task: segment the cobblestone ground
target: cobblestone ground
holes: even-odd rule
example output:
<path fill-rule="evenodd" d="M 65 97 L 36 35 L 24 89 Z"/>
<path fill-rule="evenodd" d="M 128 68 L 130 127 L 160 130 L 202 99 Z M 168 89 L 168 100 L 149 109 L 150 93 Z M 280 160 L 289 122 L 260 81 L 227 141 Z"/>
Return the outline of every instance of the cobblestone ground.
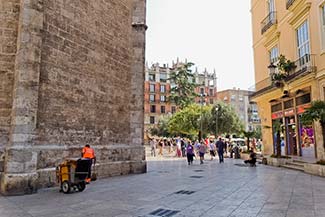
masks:
<path fill-rule="evenodd" d="M 38 194 L 13 197 L 0 197 L 0 217 L 74 217 L 78 216 L 129 217 L 133 216 L 146 217 L 162 216 L 167 217 L 196 217 L 200 216 L 209 217 L 216 217 L 227 216 L 231 217 L 240 216 L 251 217 L 255 216 L 264 217 L 325 217 L 325 178 L 314 176 L 291 170 L 259 165 L 255 168 L 244 167 L 241 160 L 225 159 L 225 164 L 219 164 L 216 160 L 212 161 L 208 160 L 201 166 L 197 160 L 189 167 L 184 159 L 174 161 L 172 157 L 160 158 L 150 158 L 148 162 L 148 173 L 144 174 L 110 178 L 99 180 L 88 185 L 85 191 L 81 193 L 64 194 L 59 192 L 58 188 L 53 188 L 40 190 Z"/>

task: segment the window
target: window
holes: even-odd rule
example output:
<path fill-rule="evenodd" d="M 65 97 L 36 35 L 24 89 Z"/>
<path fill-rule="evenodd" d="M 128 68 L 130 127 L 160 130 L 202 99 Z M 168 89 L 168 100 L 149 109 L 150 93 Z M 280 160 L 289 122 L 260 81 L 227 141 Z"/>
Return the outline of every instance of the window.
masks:
<path fill-rule="evenodd" d="M 161 93 L 165 93 L 166 91 L 166 85 L 160 85 L 160 91 Z"/>
<path fill-rule="evenodd" d="M 149 74 L 149 81 L 155 81 L 155 74 Z"/>
<path fill-rule="evenodd" d="M 154 116 L 150 116 L 150 124 L 155 124 L 155 117 Z"/>
<path fill-rule="evenodd" d="M 296 98 L 296 104 L 297 106 L 309 103 L 311 102 L 311 96 L 309 92 L 308 94 L 306 94 L 302 96 L 300 96 Z"/>
<path fill-rule="evenodd" d="M 270 63 L 275 63 L 278 59 L 279 56 L 278 47 L 276 46 L 274 47 L 269 51 Z"/>
<path fill-rule="evenodd" d="M 172 114 L 174 114 L 176 111 L 176 107 L 174 106 L 172 106 L 171 109 Z"/>
<path fill-rule="evenodd" d="M 236 96 L 234 95 L 231 96 L 231 101 L 235 101 L 236 100 Z"/>
<path fill-rule="evenodd" d="M 160 82 L 166 82 L 167 80 L 167 73 L 160 73 Z"/>
<path fill-rule="evenodd" d="M 294 107 L 293 100 L 292 98 L 291 100 L 285 101 L 284 104 L 284 109 L 294 108 L 292 107 Z"/>
<path fill-rule="evenodd" d="M 150 92 L 155 92 L 155 84 L 150 84 Z"/>
<path fill-rule="evenodd" d="M 208 103 L 213 104 L 214 104 L 214 103 L 213 99 L 208 100 L 211 101 Z"/>
<path fill-rule="evenodd" d="M 283 110 L 282 109 L 282 105 L 283 104 L 279 103 L 275 105 L 272 105 L 271 108 L 271 112 L 275 112 Z"/>
<path fill-rule="evenodd" d="M 151 105 L 150 107 L 150 111 L 151 113 L 155 113 L 156 111 L 156 106 L 155 105 Z"/>
<path fill-rule="evenodd" d="M 321 24 L 322 40 L 322 49 L 325 50 L 325 3 L 321 8 Z"/>
<path fill-rule="evenodd" d="M 200 94 L 204 94 L 204 88 L 200 88 Z"/>
<path fill-rule="evenodd" d="M 166 96 L 165 95 L 161 95 L 160 98 L 161 103 L 162 102 L 166 102 Z"/>
<path fill-rule="evenodd" d="M 161 106 L 161 113 L 166 113 L 165 106 Z"/>
<path fill-rule="evenodd" d="M 155 95 L 152 95 L 152 93 L 149 97 L 150 102 L 155 102 Z"/>
<path fill-rule="evenodd" d="M 297 42 L 298 56 L 301 61 L 303 58 L 303 63 L 299 63 L 301 64 L 305 64 L 307 60 L 308 63 L 309 61 L 310 47 L 309 43 L 308 22 L 306 21 L 296 30 L 297 34 Z M 308 59 L 305 59 L 306 58 Z"/>
<path fill-rule="evenodd" d="M 210 89 L 209 92 L 209 96 L 213 96 L 213 89 Z"/>

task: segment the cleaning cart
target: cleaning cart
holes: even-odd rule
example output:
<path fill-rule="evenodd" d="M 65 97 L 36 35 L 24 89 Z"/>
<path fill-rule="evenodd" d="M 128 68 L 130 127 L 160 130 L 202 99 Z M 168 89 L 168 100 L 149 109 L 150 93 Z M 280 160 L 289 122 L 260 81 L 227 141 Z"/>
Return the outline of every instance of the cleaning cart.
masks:
<path fill-rule="evenodd" d="M 90 161 L 91 160 L 82 158 L 80 159 L 67 159 L 56 168 L 56 173 L 57 179 L 60 184 L 60 190 L 64 193 L 69 193 L 74 190 L 79 190 L 77 191 L 82 192 L 86 187 L 86 179 L 88 174 L 88 170 L 90 165 Z"/>

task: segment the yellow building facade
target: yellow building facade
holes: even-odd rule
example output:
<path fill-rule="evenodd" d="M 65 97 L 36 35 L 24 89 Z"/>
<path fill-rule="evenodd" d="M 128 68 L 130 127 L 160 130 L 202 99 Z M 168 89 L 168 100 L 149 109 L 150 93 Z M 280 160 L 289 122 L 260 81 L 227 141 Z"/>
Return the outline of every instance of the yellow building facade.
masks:
<path fill-rule="evenodd" d="M 269 155 L 275 153 L 276 149 L 275 143 L 276 139 L 276 134 L 273 126 L 280 122 L 282 127 L 281 140 L 281 151 L 283 155 L 301 156 L 305 158 L 316 159 L 325 159 L 324 146 L 320 127 L 318 123 L 308 126 L 303 125 L 300 120 L 301 116 L 310 105 L 313 100 L 324 100 L 325 90 L 325 0 L 251 0 L 251 7 L 253 34 L 253 42 L 255 70 L 256 91 L 251 99 L 258 104 L 263 130 L 263 134 L 264 154 Z M 274 80 L 273 74 L 279 72 L 273 67 L 278 64 L 280 55 L 284 55 L 286 59 L 294 62 L 292 69 L 286 75 L 281 81 Z"/>

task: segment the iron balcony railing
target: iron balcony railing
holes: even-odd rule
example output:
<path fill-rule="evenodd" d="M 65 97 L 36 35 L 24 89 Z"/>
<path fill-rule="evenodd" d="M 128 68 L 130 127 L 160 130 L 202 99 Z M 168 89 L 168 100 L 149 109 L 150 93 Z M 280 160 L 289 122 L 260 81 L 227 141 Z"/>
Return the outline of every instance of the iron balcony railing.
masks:
<path fill-rule="evenodd" d="M 263 34 L 271 27 L 277 23 L 276 12 L 275 11 L 271 12 L 270 12 L 266 18 L 265 17 L 261 23 L 261 33 Z"/>
<path fill-rule="evenodd" d="M 296 78 L 316 71 L 315 60 L 315 55 L 309 54 L 307 54 L 295 61 L 295 69 L 288 73 L 288 75 L 285 80 L 285 81 L 289 81 Z"/>
<path fill-rule="evenodd" d="M 289 82 L 296 79 L 317 71 L 317 68 L 315 64 L 315 55 L 310 54 L 306 54 L 294 62 L 295 63 L 295 67 L 292 71 L 288 73 L 287 77 L 284 80 L 284 82 Z M 270 76 L 267 78 L 260 81 L 255 84 L 255 91 L 257 91 L 251 95 L 255 96 L 260 94 L 275 87 L 275 85 L 272 81 Z"/>
<path fill-rule="evenodd" d="M 286 7 L 287 10 L 291 7 L 296 0 L 287 0 Z"/>

